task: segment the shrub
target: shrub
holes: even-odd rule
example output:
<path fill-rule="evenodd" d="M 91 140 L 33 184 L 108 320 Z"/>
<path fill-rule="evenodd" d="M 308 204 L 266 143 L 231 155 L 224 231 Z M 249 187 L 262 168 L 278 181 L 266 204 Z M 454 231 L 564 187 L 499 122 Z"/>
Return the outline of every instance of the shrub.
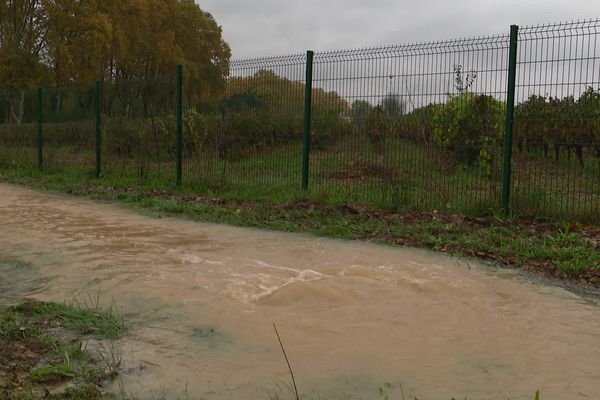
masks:
<path fill-rule="evenodd" d="M 364 100 L 355 100 L 352 104 L 350 111 L 350 117 L 352 122 L 358 131 L 362 133 L 366 131 L 367 126 L 367 122 L 370 114 L 374 107 L 368 102 Z"/>
<path fill-rule="evenodd" d="M 249 111 L 223 114 L 222 127 L 216 127 L 217 131 L 212 140 L 218 148 L 220 158 L 237 161 L 266 148 L 293 143 L 300 143 L 302 136 L 302 118 L 294 115 L 286 114 L 273 114 L 262 111 L 247 110 Z"/>
<path fill-rule="evenodd" d="M 531 95 L 528 100 L 516 106 L 515 111 L 514 134 L 514 140 L 517 146 L 520 150 L 524 150 L 532 146 L 543 144 L 547 153 L 547 141 L 549 137 L 549 114 L 550 108 L 547 99 L 542 96 Z"/>
<path fill-rule="evenodd" d="M 582 143 L 591 145 L 595 148 L 596 156 L 600 158 L 600 90 L 595 90 L 590 86 L 579 98 L 577 104 L 579 121 L 581 125 L 580 138 Z"/>
<path fill-rule="evenodd" d="M 138 169 L 138 173 L 141 178 L 147 178 L 150 162 L 153 161 L 159 164 L 163 161 L 174 158 L 176 144 L 175 131 L 175 120 L 173 116 L 169 116 L 135 119 L 122 116 L 109 117 L 104 120 L 104 146 L 106 153 L 134 159 Z"/>
<path fill-rule="evenodd" d="M 93 149 L 95 145 L 94 123 L 91 121 L 72 121 L 74 122 L 52 123 L 48 123 L 44 124 L 44 144 L 50 147 L 58 148 L 61 147 L 69 147 L 80 150 L 89 149 Z"/>
<path fill-rule="evenodd" d="M 193 153 L 203 151 L 209 146 L 213 146 L 217 143 L 218 133 L 222 131 L 223 127 L 223 121 L 219 114 L 206 114 L 200 113 L 195 109 L 188 109 L 184 114 L 182 143 L 185 153 Z"/>
<path fill-rule="evenodd" d="M 554 157 L 558 160 L 561 148 L 566 148 L 570 155 L 573 150 L 581 163 L 583 164 L 584 146 L 599 148 L 600 144 L 600 92 L 590 87 L 576 100 L 572 95 L 561 99 L 556 97 L 547 98 L 533 95 L 526 101 L 517 106 L 515 112 L 515 140 L 519 149 L 524 150 L 534 144 L 543 146 L 545 155 L 551 145 L 554 149 Z"/>
<path fill-rule="evenodd" d="M 392 122 L 396 121 L 402 116 L 406 113 L 407 106 L 405 101 L 400 94 L 390 93 L 382 99 L 380 104 L 383 109 L 387 114 Z"/>
<path fill-rule="evenodd" d="M 433 142 L 434 130 L 433 120 L 435 113 L 442 111 L 438 110 L 443 106 L 439 104 L 431 104 L 414 110 L 408 114 L 404 115 L 397 120 L 394 125 L 394 132 L 401 137 L 412 141 L 429 143 Z"/>
<path fill-rule="evenodd" d="M 0 145 L 8 147 L 35 147 L 37 142 L 37 128 L 36 124 L 0 124 Z"/>
<path fill-rule="evenodd" d="M 71 147 L 81 150 L 94 148 L 95 144 L 94 126 L 92 122 L 86 121 L 80 122 L 46 123 L 43 126 L 44 145 L 50 147 Z M 38 129 L 37 124 L 0 124 L 0 143 L 6 146 L 33 147 L 37 146 L 37 135 Z"/>
<path fill-rule="evenodd" d="M 388 115 L 385 111 L 381 106 L 376 106 L 370 113 L 367 122 L 367 135 L 371 144 L 377 148 L 381 145 L 385 137 L 390 136 L 391 130 L 391 121 Z"/>
<path fill-rule="evenodd" d="M 328 146 L 338 138 L 351 135 L 355 132 L 356 128 L 353 124 L 351 120 L 340 117 L 337 112 L 331 112 L 327 113 L 319 113 L 313 116 L 312 142 L 312 146 L 317 149 L 322 149 Z"/>
<path fill-rule="evenodd" d="M 442 107 L 437 108 L 433 116 L 434 138 L 436 143 L 447 147 L 452 153 L 457 161 L 471 165 L 478 163 L 490 175 L 493 165 L 497 160 L 501 152 L 497 149 L 503 138 L 504 107 L 502 103 L 490 96 L 467 92 L 459 95 L 451 95 L 448 102 Z"/>

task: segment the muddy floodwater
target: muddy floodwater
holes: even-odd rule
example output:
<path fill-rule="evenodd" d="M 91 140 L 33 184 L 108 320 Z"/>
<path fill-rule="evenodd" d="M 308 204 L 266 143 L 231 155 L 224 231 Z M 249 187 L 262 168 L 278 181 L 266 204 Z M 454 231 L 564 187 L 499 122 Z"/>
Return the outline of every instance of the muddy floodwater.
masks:
<path fill-rule="evenodd" d="M 474 265 L 431 252 L 247 229 L 144 216 L 124 208 L 0 184 L 0 303 L 14 303 L 25 297 L 57 301 L 95 297 L 100 290 L 103 305 L 116 304 L 130 326 L 130 332 L 116 343 L 124 364 L 122 380 L 124 389 L 141 398 L 241 398 L 248 399 L 291 398 L 289 374 L 272 326 L 277 323 L 301 392 L 307 398 L 379 398 L 378 388 L 389 382 L 389 398 L 448 399 L 452 398 L 532 400 L 538 388 L 544 399 L 600 399 L 600 309 L 595 303 L 560 289 L 530 282 L 515 273 Z"/>

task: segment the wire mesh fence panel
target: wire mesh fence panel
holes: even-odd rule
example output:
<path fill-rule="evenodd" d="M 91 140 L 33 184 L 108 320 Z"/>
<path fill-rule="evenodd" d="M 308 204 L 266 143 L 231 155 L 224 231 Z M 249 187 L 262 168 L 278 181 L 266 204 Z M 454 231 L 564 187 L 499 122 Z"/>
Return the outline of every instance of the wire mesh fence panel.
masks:
<path fill-rule="evenodd" d="M 38 134 L 37 113 L 37 101 L 38 97 L 37 90 L 31 89 L 22 89 L 20 90 L 12 90 L 0 91 L 0 168 L 6 168 L 28 170 L 35 168 L 37 164 L 37 138 Z"/>
<path fill-rule="evenodd" d="M 279 57 L 232 61 L 229 72 L 211 80 L 212 84 L 200 83 L 196 91 L 186 85 L 186 108 L 184 120 L 184 182 L 190 185 L 220 192 L 234 192 L 239 196 L 254 198 L 280 196 L 287 197 L 298 191 L 301 183 L 302 128 L 303 123 L 306 55 L 291 55 Z"/>
<path fill-rule="evenodd" d="M 319 53 L 315 55 L 315 87 L 320 89 L 313 106 L 313 126 L 315 145 L 311 161 L 311 183 L 315 189 L 339 202 L 369 205 L 373 207 L 395 208 L 434 209 L 475 213 L 494 211 L 500 208 L 502 143 L 504 127 L 509 41 L 509 35 L 356 50 Z"/>
<path fill-rule="evenodd" d="M 92 177 L 95 163 L 94 151 L 95 147 L 94 121 L 95 115 L 95 89 L 93 85 L 80 85 L 78 86 L 65 86 L 41 89 L 41 95 L 43 130 L 43 162 L 44 170 L 50 173 L 70 174 L 85 177 Z"/>
<path fill-rule="evenodd" d="M 0 168 L 31 170 L 42 165 L 47 172 L 76 175 L 83 180 L 99 173 L 114 185 L 172 186 L 178 180 L 178 110 L 182 110 L 183 183 L 191 190 L 241 198 L 266 199 L 276 202 L 306 197 L 323 202 L 362 205 L 373 208 L 437 210 L 477 215 L 498 212 L 509 194 L 503 190 L 503 171 L 509 163 L 503 157 L 507 110 L 510 38 L 509 34 L 405 45 L 315 53 L 311 70 L 312 53 L 232 61 L 229 65 L 186 66 L 182 87 L 178 75 L 138 80 L 119 79 L 101 84 L 101 149 L 96 147 L 97 88 L 93 85 L 0 91 Z M 518 215 L 600 222 L 600 42 L 597 37 L 600 20 L 526 27 L 519 29 L 510 209 Z M 303 129 L 312 128 L 311 140 L 303 142 Z M 178 108 L 178 89 L 182 88 L 183 106 Z M 307 183 L 309 190 L 300 196 Z"/>
<path fill-rule="evenodd" d="M 513 212 L 540 217 L 558 217 L 590 222 L 600 222 L 600 41 L 598 37 L 600 20 L 589 21 L 526 27 L 520 29 L 517 78 L 517 105 L 515 115 L 515 144 L 513 158 L 513 186 L 511 202 Z"/>
<path fill-rule="evenodd" d="M 104 82 L 102 86 L 102 175 L 122 184 L 127 185 L 139 184 L 146 185 L 171 185 L 175 184 L 176 136 L 176 79 L 174 75 L 165 77 L 135 80 L 119 80 L 111 82 Z"/>

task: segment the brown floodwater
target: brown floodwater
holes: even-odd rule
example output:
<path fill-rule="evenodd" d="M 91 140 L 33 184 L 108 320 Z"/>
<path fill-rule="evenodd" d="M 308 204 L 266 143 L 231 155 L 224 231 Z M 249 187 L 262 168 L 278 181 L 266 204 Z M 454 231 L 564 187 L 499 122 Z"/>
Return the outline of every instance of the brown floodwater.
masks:
<path fill-rule="evenodd" d="M 116 304 L 131 328 L 128 334 L 116 343 L 124 364 L 122 387 L 140 398 L 260 398 L 291 398 L 289 374 L 272 326 L 277 323 L 301 392 L 306 398 L 379 398 L 378 388 L 388 382 L 390 398 L 448 399 L 453 396 L 477 399 L 531 399 L 539 388 L 543 399 L 600 399 L 600 308 L 593 302 L 561 289 L 533 282 L 516 273 L 474 264 L 426 251 L 335 240 L 145 216 L 126 208 L 0 184 L 0 303 L 14 303 L 25 297 L 57 301 L 95 297 L 99 290 L 104 305 Z"/>

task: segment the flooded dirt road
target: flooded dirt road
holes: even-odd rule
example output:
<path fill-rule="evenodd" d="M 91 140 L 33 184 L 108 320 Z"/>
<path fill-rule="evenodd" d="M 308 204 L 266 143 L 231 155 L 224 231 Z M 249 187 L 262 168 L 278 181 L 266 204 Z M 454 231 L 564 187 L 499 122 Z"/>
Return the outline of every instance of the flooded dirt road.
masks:
<path fill-rule="evenodd" d="M 100 290 L 103 304 L 115 303 L 131 327 L 129 334 L 118 342 L 126 368 L 123 378 L 124 388 L 138 397 L 237 398 L 291 398 L 288 371 L 271 324 L 276 323 L 283 340 L 302 394 L 308 398 L 379 398 L 377 388 L 390 382 L 390 398 L 401 399 L 402 393 L 424 399 L 461 398 L 531 400 L 539 388 L 544 400 L 600 398 L 600 307 L 564 290 L 527 282 L 515 273 L 474 266 L 431 252 L 333 240 L 297 235 L 147 217 L 123 208 L 0 184 L 0 303 L 16 302 L 26 296 L 42 300 L 64 301 L 94 295 Z"/>

